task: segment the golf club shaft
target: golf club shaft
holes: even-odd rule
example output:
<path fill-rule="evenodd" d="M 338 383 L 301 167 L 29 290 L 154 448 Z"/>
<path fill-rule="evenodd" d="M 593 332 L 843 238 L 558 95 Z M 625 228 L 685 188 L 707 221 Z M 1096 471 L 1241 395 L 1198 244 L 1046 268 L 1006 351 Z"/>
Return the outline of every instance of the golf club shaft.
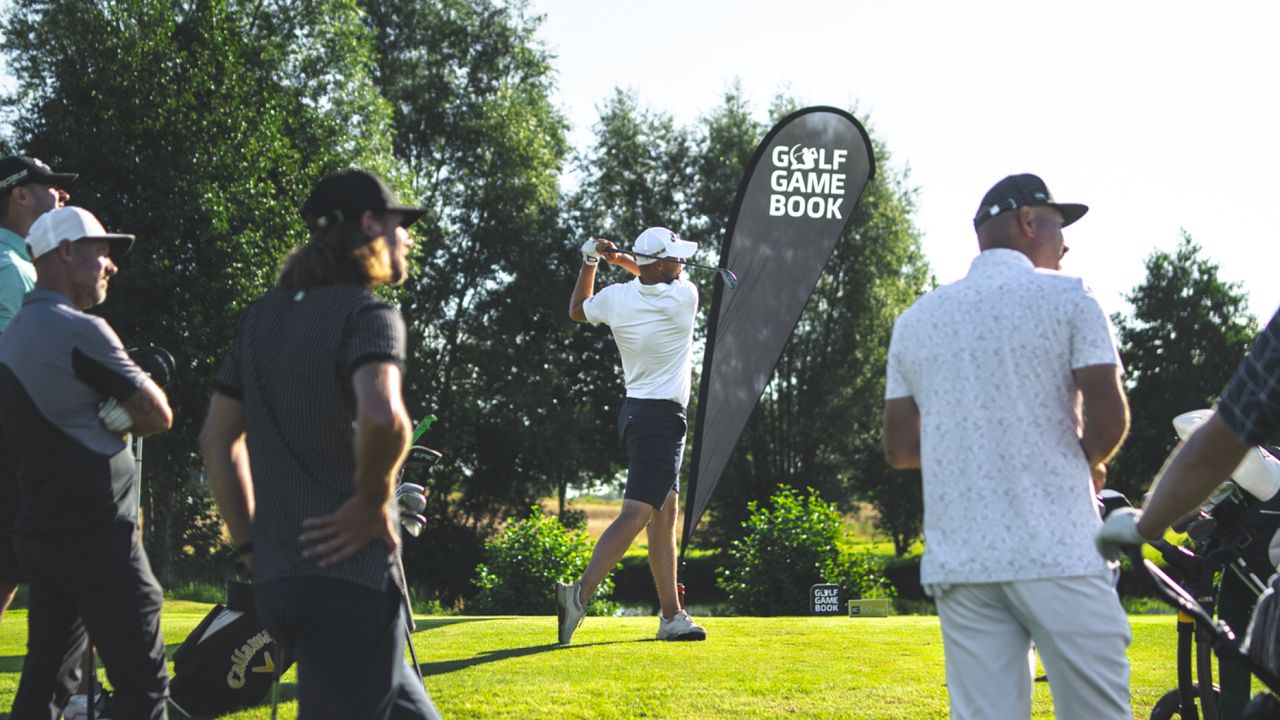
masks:
<path fill-rule="evenodd" d="M 736 287 L 737 279 L 735 275 L 727 268 L 713 266 L 692 262 L 686 259 L 669 257 L 664 257 L 651 254 L 642 253 L 631 250 L 620 248 L 610 248 L 602 252 L 629 254 L 638 257 L 642 257 L 660 260 L 666 260 L 697 268 L 716 271 L 721 275 L 730 288 Z"/>

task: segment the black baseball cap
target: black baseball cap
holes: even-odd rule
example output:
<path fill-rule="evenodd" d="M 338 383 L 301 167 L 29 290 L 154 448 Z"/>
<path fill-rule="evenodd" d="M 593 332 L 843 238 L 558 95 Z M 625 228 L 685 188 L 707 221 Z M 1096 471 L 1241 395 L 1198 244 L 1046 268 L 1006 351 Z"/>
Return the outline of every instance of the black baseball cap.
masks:
<path fill-rule="evenodd" d="M 1072 224 L 1083 216 L 1088 210 L 1087 205 L 1055 202 L 1043 180 L 1034 174 L 1019 174 L 1006 177 L 998 182 L 986 193 L 974 218 L 974 229 L 978 229 L 985 221 L 1002 213 L 1023 207 L 1038 206 L 1049 206 L 1058 210 L 1064 217 L 1063 227 Z"/>
<path fill-rule="evenodd" d="M 315 231 L 357 218 L 367 211 L 383 212 L 390 211 L 402 213 L 404 218 L 400 225 L 407 228 L 424 214 L 427 210 L 400 205 L 384 181 L 376 176 L 360 170 L 349 170 L 327 176 L 318 183 L 301 207 L 301 214 L 309 229 Z"/>
<path fill-rule="evenodd" d="M 56 173 L 47 164 L 36 158 L 25 156 L 10 156 L 0 159 L 0 195 L 18 186 L 33 183 L 47 184 L 60 187 L 75 181 L 79 175 L 74 173 Z"/>

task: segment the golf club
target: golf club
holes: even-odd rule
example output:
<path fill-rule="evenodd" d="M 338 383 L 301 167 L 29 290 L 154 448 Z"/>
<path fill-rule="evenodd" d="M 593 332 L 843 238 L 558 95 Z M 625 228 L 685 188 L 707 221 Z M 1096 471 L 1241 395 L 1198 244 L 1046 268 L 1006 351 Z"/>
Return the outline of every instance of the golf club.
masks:
<path fill-rule="evenodd" d="M 637 252 L 633 250 L 620 248 L 608 248 L 601 252 L 632 254 L 633 256 L 650 258 L 660 260 L 668 260 L 686 265 L 686 266 L 716 271 L 722 278 L 729 289 L 736 289 L 738 282 L 736 275 L 727 268 L 711 266 L 692 262 L 685 259 L 666 257 Z"/>

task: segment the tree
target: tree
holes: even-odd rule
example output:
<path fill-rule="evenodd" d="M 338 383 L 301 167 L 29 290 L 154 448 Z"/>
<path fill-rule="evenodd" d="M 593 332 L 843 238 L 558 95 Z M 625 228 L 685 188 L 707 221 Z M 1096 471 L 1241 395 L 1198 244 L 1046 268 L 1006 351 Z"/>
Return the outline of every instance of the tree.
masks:
<path fill-rule="evenodd" d="M 207 489 L 200 486 L 195 439 L 211 391 L 214 372 L 229 344 L 238 310 L 272 284 L 282 254 L 305 239 L 296 211 L 315 180 L 327 172 L 357 164 L 382 173 L 390 170 L 389 113 L 369 79 L 370 42 L 354 0 L 236 2 L 232 0 L 12 0 L 3 22 L 3 49 L 18 85 L 3 103 L 13 118 L 14 146 L 81 175 L 71 201 L 95 212 L 110 229 L 135 233 L 139 239 L 100 310 L 127 344 L 155 343 L 173 350 L 180 367 L 176 382 L 167 390 L 175 413 L 174 430 L 147 440 L 142 505 L 147 544 L 159 577 L 166 582 L 175 569 L 208 570 L 219 534 Z"/>
<path fill-rule="evenodd" d="M 480 558 L 482 538 L 513 517 L 522 517 L 541 498 L 579 477 L 585 451 L 579 411 L 564 401 L 576 380 L 571 356 L 572 324 L 565 313 L 570 280 L 558 269 L 575 267 L 566 229 L 560 223 L 559 175 L 567 155 L 566 122 L 551 101 L 554 79 L 549 52 L 534 37 L 540 22 L 520 0 L 384 0 L 362 2 L 377 40 L 376 84 L 394 109 L 394 152 L 409 169 L 421 203 L 431 212 L 414 227 L 420 261 L 404 291 L 404 310 L 410 326 L 410 354 L 406 390 L 411 412 L 441 417 L 423 441 L 445 453 L 432 481 L 435 511 L 425 538 L 405 549 L 411 576 L 426 578 L 447 603 L 470 591 L 469 575 Z"/>
<path fill-rule="evenodd" d="M 1175 416 L 1191 410 L 1211 407 L 1245 354 L 1257 330 L 1257 323 L 1246 311 L 1246 298 L 1239 284 L 1226 282 L 1218 278 L 1218 266 L 1202 256 L 1202 249 L 1185 231 L 1175 252 L 1156 251 L 1146 259 L 1147 279 L 1125 297 L 1133 307 L 1132 318 L 1114 315 L 1132 418 L 1129 437 L 1113 462 L 1109 474 L 1109 485 L 1133 497 L 1144 491 L 1178 441 L 1170 423 Z"/>

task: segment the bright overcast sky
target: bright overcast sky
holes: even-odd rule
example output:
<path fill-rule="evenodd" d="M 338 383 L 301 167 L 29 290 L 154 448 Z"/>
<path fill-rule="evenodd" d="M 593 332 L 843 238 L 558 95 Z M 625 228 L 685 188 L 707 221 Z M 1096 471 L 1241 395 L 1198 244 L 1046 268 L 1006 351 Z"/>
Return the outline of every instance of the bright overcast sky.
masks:
<path fill-rule="evenodd" d="M 910 183 L 919 189 L 917 219 L 931 266 L 941 283 L 963 276 L 977 247 L 970 220 L 984 191 L 1006 174 L 1032 171 L 1043 177 L 1058 201 L 1090 204 L 1089 215 L 1065 231 L 1070 250 L 1063 268 L 1088 280 L 1107 311 L 1129 312 L 1122 296 L 1145 279 L 1144 259 L 1155 249 L 1173 250 L 1184 228 L 1200 243 L 1225 280 L 1242 282 L 1253 312 L 1264 323 L 1280 305 L 1280 235 L 1275 218 L 1280 192 L 1280 41 L 1280 4 L 1264 2 L 941 2 L 686 0 L 534 0 L 532 8 L 546 16 L 539 35 L 557 56 L 559 103 L 575 127 L 575 144 L 589 144 L 598 106 L 618 87 L 635 90 L 644 106 L 689 123 L 716 108 L 736 78 L 762 118 L 771 98 L 783 90 L 806 104 L 851 108 L 890 149 L 894 169 L 910 169 Z"/>

